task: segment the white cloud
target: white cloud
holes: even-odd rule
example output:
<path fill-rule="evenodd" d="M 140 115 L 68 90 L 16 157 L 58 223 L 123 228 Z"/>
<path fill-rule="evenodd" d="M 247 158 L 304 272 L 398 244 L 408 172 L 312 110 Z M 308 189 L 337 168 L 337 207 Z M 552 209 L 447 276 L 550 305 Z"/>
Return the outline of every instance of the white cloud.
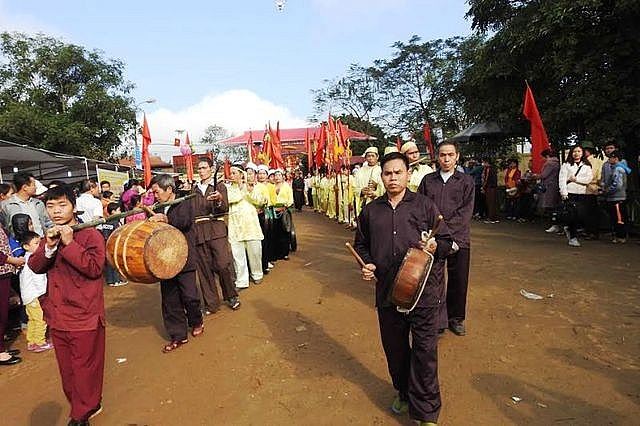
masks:
<path fill-rule="evenodd" d="M 0 31 L 6 31 L 11 32 L 15 31 L 22 32 L 29 34 L 33 34 L 41 32 L 51 36 L 60 36 L 60 32 L 51 28 L 49 28 L 41 22 L 29 15 L 19 14 L 9 14 L 6 9 L 4 0 L 0 0 Z"/>
<path fill-rule="evenodd" d="M 164 108 L 146 113 L 152 140 L 150 151 L 167 160 L 173 155 L 179 155 L 179 149 L 173 146 L 173 142 L 177 129 L 187 131 L 192 144 L 198 142 L 202 137 L 206 128 L 212 125 L 217 125 L 226 129 L 233 134 L 239 134 L 245 130 L 263 130 L 266 123 L 270 121 L 273 127 L 280 120 L 280 128 L 306 127 L 305 119 L 294 117 L 287 108 L 261 98 L 250 90 L 240 89 L 226 91 L 220 94 L 208 95 L 196 104 L 179 111 L 174 111 Z"/>

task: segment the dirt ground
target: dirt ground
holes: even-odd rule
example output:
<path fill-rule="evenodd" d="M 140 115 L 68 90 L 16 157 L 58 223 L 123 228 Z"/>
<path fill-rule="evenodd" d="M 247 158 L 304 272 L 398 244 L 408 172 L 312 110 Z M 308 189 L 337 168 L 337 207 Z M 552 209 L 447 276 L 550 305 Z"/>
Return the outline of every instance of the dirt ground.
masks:
<path fill-rule="evenodd" d="M 105 288 L 108 325 L 103 411 L 91 425 L 361 425 L 411 425 L 410 418 L 393 416 L 388 408 L 394 396 L 379 338 L 371 284 L 360 280 L 358 267 L 343 245 L 352 239 L 352 232 L 309 210 L 295 215 L 299 248 L 289 261 L 280 261 L 262 284 L 241 292 L 242 308 L 236 312 L 226 308 L 206 319 L 206 332 L 172 354 L 160 353 L 165 340 L 161 319 L 159 285 L 132 284 L 117 288 Z M 458 337 L 446 331 L 439 344 L 439 372 L 443 402 L 439 425 L 638 425 L 640 421 L 640 247 L 635 240 L 619 246 L 603 241 L 586 241 L 580 249 L 568 247 L 563 237 L 545 234 L 543 224 L 501 223 L 492 225 L 474 222 L 472 230 L 472 261 L 466 337 Z M 0 392 L 2 396 L 2 425 L 67 425 L 68 405 L 61 390 L 54 353 L 24 353 L 21 365 L 0 368 Z M 544 300 L 530 300 L 520 294 L 521 289 L 544 296 Z M 12 346 L 24 349 L 23 335 Z"/>

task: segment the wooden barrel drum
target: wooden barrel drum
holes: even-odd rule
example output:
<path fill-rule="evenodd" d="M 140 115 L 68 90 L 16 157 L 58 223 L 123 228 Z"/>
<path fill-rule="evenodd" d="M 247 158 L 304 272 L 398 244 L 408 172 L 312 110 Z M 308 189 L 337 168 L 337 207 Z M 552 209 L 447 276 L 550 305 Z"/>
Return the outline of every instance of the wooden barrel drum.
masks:
<path fill-rule="evenodd" d="M 151 284 L 163 279 L 173 278 L 181 271 L 186 263 L 188 254 L 188 247 L 186 239 L 180 231 L 172 226 L 162 222 L 146 221 L 136 221 L 117 228 L 106 242 L 107 258 L 110 264 L 124 277 L 133 282 Z"/>
<path fill-rule="evenodd" d="M 396 275 L 393 285 L 389 294 L 389 301 L 396 306 L 399 312 L 410 312 L 417 304 L 421 296 L 429 275 L 434 258 L 432 254 L 416 248 L 409 248 Z"/>

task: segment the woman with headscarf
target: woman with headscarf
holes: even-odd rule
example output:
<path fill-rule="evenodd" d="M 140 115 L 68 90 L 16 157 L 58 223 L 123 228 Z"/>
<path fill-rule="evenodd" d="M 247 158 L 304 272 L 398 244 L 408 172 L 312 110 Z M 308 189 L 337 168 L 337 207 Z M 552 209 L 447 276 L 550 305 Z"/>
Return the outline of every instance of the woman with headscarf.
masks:
<path fill-rule="evenodd" d="M 288 260 L 290 251 L 291 237 L 292 215 L 289 209 L 293 204 L 293 192 L 291 187 L 285 180 L 284 172 L 280 169 L 276 169 L 274 173 L 274 185 L 270 187 L 270 195 L 272 208 L 272 212 L 274 219 L 273 235 L 272 260 L 277 260 L 281 259 Z"/>
<path fill-rule="evenodd" d="M 249 274 L 255 284 L 260 284 L 263 278 L 262 257 L 262 241 L 264 237 L 261 229 L 257 211 L 255 205 L 266 205 L 267 199 L 256 185 L 246 185 L 245 171 L 241 165 L 231 165 L 230 170 L 230 182 L 227 186 L 227 196 L 229 204 L 228 236 L 231 247 L 236 274 L 235 285 L 237 289 L 249 288 Z"/>

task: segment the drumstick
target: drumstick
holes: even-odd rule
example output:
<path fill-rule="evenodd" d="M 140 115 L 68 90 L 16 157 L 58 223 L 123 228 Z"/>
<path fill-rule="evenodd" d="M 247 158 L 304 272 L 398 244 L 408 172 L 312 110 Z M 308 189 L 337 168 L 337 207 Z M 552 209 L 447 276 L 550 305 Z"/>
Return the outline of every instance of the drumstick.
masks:
<path fill-rule="evenodd" d="M 428 240 L 427 241 L 434 236 L 437 232 L 439 228 L 443 221 L 443 214 L 442 216 L 441 214 L 437 216 L 436 221 L 433 228 L 426 238 Z"/>
<path fill-rule="evenodd" d="M 366 265 L 364 261 L 355 250 L 349 242 L 346 242 L 345 245 L 350 252 L 362 267 L 363 267 Z"/>

